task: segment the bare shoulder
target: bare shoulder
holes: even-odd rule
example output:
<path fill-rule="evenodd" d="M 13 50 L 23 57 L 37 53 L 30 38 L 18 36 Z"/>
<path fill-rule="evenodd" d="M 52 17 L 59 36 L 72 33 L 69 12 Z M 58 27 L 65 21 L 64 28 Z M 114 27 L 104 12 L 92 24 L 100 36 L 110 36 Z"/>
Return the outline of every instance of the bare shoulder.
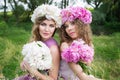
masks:
<path fill-rule="evenodd" d="M 61 46 L 66 46 L 64 45 L 68 46 L 68 43 L 67 42 L 63 42 L 62 41 Z"/>
<path fill-rule="evenodd" d="M 69 45 L 67 42 L 63 42 L 62 44 L 61 42 L 60 50 L 62 51 L 70 46 Z"/>
<path fill-rule="evenodd" d="M 56 45 L 52 45 L 50 48 L 51 54 L 55 55 L 53 54 L 59 54 L 59 47 Z"/>

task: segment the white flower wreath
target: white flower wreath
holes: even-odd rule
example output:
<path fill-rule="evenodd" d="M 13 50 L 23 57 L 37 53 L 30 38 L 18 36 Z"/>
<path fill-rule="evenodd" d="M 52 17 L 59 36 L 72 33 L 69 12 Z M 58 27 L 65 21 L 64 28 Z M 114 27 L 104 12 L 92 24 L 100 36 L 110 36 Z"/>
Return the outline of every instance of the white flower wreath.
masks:
<path fill-rule="evenodd" d="M 42 5 L 37 7 L 34 11 L 31 17 L 31 20 L 34 24 L 35 22 L 35 20 L 36 18 L 45 16 L 47 19 L 53 19 L 56 23 L 57 27 L 60 27 L 62 22 L 60 14 L 60 9 L 55 6 L 46 4 L 42 4 Z"/>

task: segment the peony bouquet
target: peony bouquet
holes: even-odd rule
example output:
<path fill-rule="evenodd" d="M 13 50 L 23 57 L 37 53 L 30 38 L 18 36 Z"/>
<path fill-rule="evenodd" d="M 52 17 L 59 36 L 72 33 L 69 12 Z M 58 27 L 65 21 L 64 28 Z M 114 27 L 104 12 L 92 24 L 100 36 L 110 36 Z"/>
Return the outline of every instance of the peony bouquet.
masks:
<path fill-rule="evenodd" d="M 63 59 L 67 62 L 72 62 L 76 63 L 79 62 L 86 63 L 90 63 L 93 59 L 94 53 L 94 49 L 86 44 L 85 43 L 81 38 L 80 40 L 76 41 L 78 40 L 74 40 L 70 46 L 71 47 L 69 47 L 62 52 L 62 59 Z"/>
<path fill-rule="evenodd" d="M 24 60 L 28 62 L 31 67 L 37 69 L 41 71 L 44 70 L 50 69 L 52 65 L 52 59 L 49 48 L 42 42 L 41 41 L 37 41 L 35 42 L 34 40 L 33 42 L 25 44 L 23 47 L 22 52 L 23 57 L 24 55 Z"/>

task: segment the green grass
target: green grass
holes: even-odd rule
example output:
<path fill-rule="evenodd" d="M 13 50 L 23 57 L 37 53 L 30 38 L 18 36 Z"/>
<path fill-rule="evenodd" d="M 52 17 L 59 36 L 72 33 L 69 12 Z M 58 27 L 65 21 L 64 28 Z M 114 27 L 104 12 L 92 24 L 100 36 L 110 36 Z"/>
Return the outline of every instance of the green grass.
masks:
<path fill-rule="evenodd" d="M 4 74 L 4 76 L 10 79 L 10 80 L 14 78 L 15 76 L 23 74 L 22 73 L 20 69 L 19 65 L 22 59 L 21 50 L 22 50 L 22 46 L 29 40 L 31 33 L 31 23 L 27 22 L 23 23 L 15 23 L 13 22 L 9 23 L 1 22 L 0 29 L 2 25 L 7 26 L 6 28 L 2 27 L 4 29 L 0 31 L 0 72 Z M 99 78 L 102 78 L 106 80 L 119 80 L 120 78 L 119 73 L 120 75 L 120 37 L 120 33 L 115 33 L 108 36 L 103 35 L 99 36 L 93 36 L 93 41 L 95 49 L 95 55 L 94 60 L 91 66 L 93 70 L 90 73 L 94 75 Z M 59 37 L 56 33 L 55 35 L 55 39 L 59 42 Z"/>
<path fill-rule="evenodd" d="M 108 80 L 116 80 L 120 79 L 120 75 L 119 77 L 120 71 L 120 67 L 119 69 L 120 65 L 119 66 L 120 62 L 120 43 L 119 45 L 120 41 L 120 33 L 114 33 L 114 34 L 107 36 L 102 35 L 104 36 L 94 36 L 93 40 L 95 48 L 95 55 L 94 59 L 95 58 L 92 66 L 95 71 L 93 71 L 93 74 L 100 77 L 105 79 Z"/>
<path fill-rule="evenodd" d="M 29 23 L 23 23 L 19 24 L 13 23 L 8 23 L 10 24 L 3 22 L 1 22 L 0 28 L 3 28 L 1 29 L 0 30 L 0 53 L 1 51 L 0 56 L 0 73 L 1 71 L 4 75 L 6 77 L 10 79 L 14 78 L 16 75 L 17 74 L 21 74 L 20 65 L 19 65 L 22 59 L 21 53 L 22 47 L 27 41 L 28 43 L 28 41 L 30 37 L 31 31 L 30 33 L 31 28 L 31 24 Z M 5 30 L 4 28 L 5 26 Z"/>

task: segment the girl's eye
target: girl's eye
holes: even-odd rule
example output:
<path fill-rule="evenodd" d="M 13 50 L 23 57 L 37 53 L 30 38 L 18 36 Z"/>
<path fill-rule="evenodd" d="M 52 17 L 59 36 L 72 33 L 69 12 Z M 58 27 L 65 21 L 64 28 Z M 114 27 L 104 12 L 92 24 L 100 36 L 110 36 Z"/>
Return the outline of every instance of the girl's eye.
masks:
<path fill-rule="evenodd" d="M 64 25 L 65 28 L 68 28 L 68 25 Z"/>
<path fill-rule="evenodd" d="M 71 22 L 71 25 L 74 25 L 75 23 L 76 22 Z"/>
<path fill-rule="evenodd" d="M 55 27 L 55 25 L 51 24 L 50 27 Z"/>
<path fill-rule="evenodd" d="M 42 26 L 46 26 L 46 24 L 44 23 L 39 24 Z"/>

